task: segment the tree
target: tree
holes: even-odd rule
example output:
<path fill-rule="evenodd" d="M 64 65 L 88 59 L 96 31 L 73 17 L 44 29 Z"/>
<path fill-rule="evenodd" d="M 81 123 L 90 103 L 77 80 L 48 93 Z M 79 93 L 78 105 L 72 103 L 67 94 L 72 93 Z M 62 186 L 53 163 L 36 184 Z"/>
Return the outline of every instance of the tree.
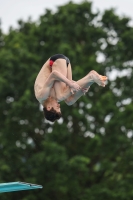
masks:
<path fill-rule="evenodd" d="M 52 200 L 66 199 L 74 200 L 117 199 L 121 200 L 132 199 L 132 163 L 133 152 L 132 147 L 133 124 L 132 119 L 132 59 L 133 27 L 129 25 L 130 19 L 127 17 L 122 17 L 117 15 L 114 10 L 106 10 L 101 16 L 99 12 L 95 13 L 92 12 L 92 3 L 85 1 L 79 4 L 70 2 L 63 6 L 59 6 L 55 13 L 47 9 L 37 22 L 19 20 L 17 30 L 11 27 L 8 34 L 3 34 L 1 29 L 1 36 L 2 42 L 0 48 L 0 92 L 1 96 L 0 113 L 0 121 L 1 125 L 0 132 L 1 141 L 0 148 L 1 148 L 0 171 L 1 182 L 20 181 L 30 182 L 43 185 L 43 190 L 27 191 L 4 194 L 1 197 L 2 200 L 11 199 L 18 199 L 29 200 L 40 199 Z M 93 69 L 102 74 L 106 73 L 109 77 L 108 85 L 103 89 L 94 84 L 89 91 L 87 95 L 83 97 L 72 106 L 70 108 L 62 102 L 63 118 L 58 122 L 51 124 L 44 120 L 42 112 L 38 102 L 35 98 L 33 88 L 35 79 L 41 67 L 47 58 L 56 53 L 62 53 L 66 55 L 70 58 L 73 70 L 73 79 L 77 80 Z M 112 71 L 116 76 L 112 81 L 111 77 Z M 102 57 L 104 59 L 99 62 Z"/>

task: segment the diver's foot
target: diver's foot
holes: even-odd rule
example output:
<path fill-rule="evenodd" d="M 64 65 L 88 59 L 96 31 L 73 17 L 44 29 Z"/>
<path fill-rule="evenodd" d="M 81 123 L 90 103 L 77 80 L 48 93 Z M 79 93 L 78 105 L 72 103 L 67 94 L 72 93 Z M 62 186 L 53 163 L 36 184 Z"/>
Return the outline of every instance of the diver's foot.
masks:
<path fill-rule="evenodd" d="M 100 86 L 105 87 L 105 83 L 108 78 L 105 76 L 103 76 L 97 73 L 96 71 L 92 70 L 89 74 L 90 77 L 91 75 L 92 80 Z"/>

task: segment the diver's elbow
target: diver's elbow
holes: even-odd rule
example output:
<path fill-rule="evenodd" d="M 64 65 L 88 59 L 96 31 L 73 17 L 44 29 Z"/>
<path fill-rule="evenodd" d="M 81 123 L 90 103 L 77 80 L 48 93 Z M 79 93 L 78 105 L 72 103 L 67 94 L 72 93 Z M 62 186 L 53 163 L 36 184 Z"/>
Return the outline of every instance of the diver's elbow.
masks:
<path fill-rule="evenodd" d="M 73 102 L 69 100 L 65 100 L 65 103 L 69 106 L 73 105 Z"/>

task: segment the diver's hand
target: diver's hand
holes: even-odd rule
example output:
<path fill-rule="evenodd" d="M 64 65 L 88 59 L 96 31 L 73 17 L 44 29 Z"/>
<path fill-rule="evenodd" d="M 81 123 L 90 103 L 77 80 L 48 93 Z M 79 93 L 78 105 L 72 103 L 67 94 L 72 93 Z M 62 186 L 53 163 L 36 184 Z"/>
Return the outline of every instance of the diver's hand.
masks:
<path fill-rule="evenodd" d="M 90 88 L 90 87 L 86 88 L 83 88 L 81 89 L 84 95 L 87 93 Z"/>
<path fill-rule="evenodd" d="M 71 84 L 70 89 L 72 94 L 74 94 L 74 93 L 79 91 L 80 89 L 81 91 L 81 87 L 74 81 L 72 81 Z"/>

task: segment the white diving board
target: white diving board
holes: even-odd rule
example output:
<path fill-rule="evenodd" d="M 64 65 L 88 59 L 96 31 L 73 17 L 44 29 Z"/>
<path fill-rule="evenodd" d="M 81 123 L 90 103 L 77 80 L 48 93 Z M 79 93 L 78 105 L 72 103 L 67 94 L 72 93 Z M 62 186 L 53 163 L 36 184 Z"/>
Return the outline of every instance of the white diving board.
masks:
<path fill-rule="evenodd" d="M 42 189 L 44 187 L 41 185 L 39 185 L 28 183 L 18 181 L 18 182 L 1 183 L 0 184 L 0 193 L 9 192 L 17 191 L 26 190 L 38 189 Z"/>

